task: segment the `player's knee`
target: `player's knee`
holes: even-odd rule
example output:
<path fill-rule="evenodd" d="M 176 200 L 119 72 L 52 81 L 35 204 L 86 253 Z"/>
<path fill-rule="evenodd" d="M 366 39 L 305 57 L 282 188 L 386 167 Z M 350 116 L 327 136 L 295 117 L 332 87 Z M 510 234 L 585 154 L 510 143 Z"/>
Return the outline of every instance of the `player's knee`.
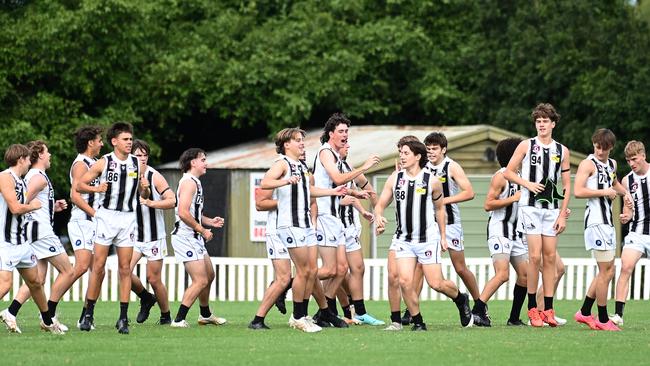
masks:
<path fill-rule="evenodd" d="M 348 272 L 349 267 L 348 266 L 344 264 L 344 265 L 339 264 L 337 267 L 336 276 L 339 277 L 344 277 Z"/>
<path fill-rule="evenodd" d="M 429 284 L 430 287 L 437 292 L 442 292 L 444 285 L 443 287 L 444 282 L 441 280 L 432 280 Z"/>
<path fill-rule="evenodd" d="M 389 273 L 388 276 L 388 282 L 389 286 L 399 286 L 399 278 L 397 274 L 395 273 Z"/>
<path fill-rule="evenodd" d="M 556 267 L 556 274 L 558 278 L 562 277 L 565 273 L 566 272 L 565 267 L 566 266 L 562 265 Z"/>
<path fill-rule="evenodd" d="M 152 286 L 157 285 L 162 282 L 161 279 L 160 274 L 158 273 L 147 273 L 146 279 L 147 277 L 147 282 L 152 285 Z"/>
<path fill-rule="evenodd" d="M 359 264 L 350 266 L 350 272 L 357 275 L 363 276 L 365 272 L 365 265 L 362 263 Z"/>
<path fill-rule="evenodd" d="M 529 254 L 529 262 L 536 267 L 538 267 L 539 268 L 541 264 L 541 255 L 537 254 L 532 254 L 534 255 Z"/>
<path fill-rule="evenodd" d="M 507 271 L 500 271 L 496 272 L 495 277 L 499 282 L 500 283 L 502 284 L 508 281 L 509 281 L 509 271 L 505 270 Z"/>
<path fill-rule="evenodd" d="M 621 269 L 621 274 L 622 274 L 630 276 L 634 270 L 634 265 L 623 263 Z"/>
<path fill-rule="evenodd" d="M 334 277 L 336 274 L 336 268 L 332 266 L 327 266 L 329 267 L 325 267 L 321 268 L 321 272 L 323 276 L 323 277 L 330 278 Z"/>
<path fill-rule="evenodd" d="M 290 273 L 276 273 L 276 275 L 275 282 L 276 282 L 284 288 L 289 284 L 291 278 Z"/>

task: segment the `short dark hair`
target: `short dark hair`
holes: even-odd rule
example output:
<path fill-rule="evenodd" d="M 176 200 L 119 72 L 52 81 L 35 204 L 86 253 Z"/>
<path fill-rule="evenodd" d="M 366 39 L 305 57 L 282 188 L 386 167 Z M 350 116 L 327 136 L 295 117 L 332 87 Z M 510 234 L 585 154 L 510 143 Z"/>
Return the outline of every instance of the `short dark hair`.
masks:
<path fill-rule="evenodd" d="M 74 131 L 75 147 L 78 153 L 84 153 L 88 147 L 88 142 L 95 139 L 95 138 L 103 133 L 104 129 L 99 126 L 84 126 Z"/>
<path fill-rule="evenodd" d="M 557 123 L 560 121 L 561 115 L 555 110 L 554 106 L 549 103 L 539 103 L 533 110 L 531 114 L 533 124 L 539 118 L 549 118 L 553 122 Z"/>
<path fill-rule="evenodd" d="M 501 140 L 497 143 L 496 148 L 496 152 L 497 160 L 502 168 L 507 166 L 517 147 L 522 141 L 519 137 L 512 137 Z"/>
<path fill-rule="evenodd" d="M 198 148 L 191 148 L 184 151 L 181 155 L 179 159 L 179 165 L 182 172 L 184 173 L 190 170 L 191 166 L 191 161 L 197 158 L 201 154 L 206 155 L 205 150 Z"/>
<path fill-rule="evenodd" d="M 397 145 L 398 149 L 402 149 L 401 148 L 406 142 L 411 141 L 415 141 L 419 142 L 420 141 L 416 136 L 412 135 L 407 135 L 402 137 L 398 140 Z"/>
<path fill-rule="evenodd" d="M 139 139 L 135 139 L 133 142 L 132 146 L 132 150 L 133 154 L 137 149 L 139 149 L 143 151 L 148 155 L 150 155 L 150 148 L 148 144 L 144 141 Z"/>
<path fill-rule="evenodd" d="M 282 130 L 277 133 L 275 138 L 276 152 L 279 154 L 285 154 L 284 144 L 292 139 L 293 139 L 294 135 L 298 133 L 302 134 L 303 138 L 306 134 L 305 131 L 299 128 L 296 127 L 292 128 L 286 128 Z"/>
<path fill-rule="evenodd" d="M 8 167 L 12 167 L 16 165 L 19 159 L 30 156 L 30 151 L 25 145 L 19 144 L 12 144 L 6 149 L 4 156 L 4 160 Z"/>
<path fill-rule="evenodd" d="M 107 131 L 107 138 L 108 142 L 112 147 L 112 138 L 116 138 L 119 134 L 124 133 L 128 133 L 133 134 L 133 128 L 131 124 L 124 122 L 117 122 L 112 125 L 111 125 Z"/>
<path fill-rule="evenodd" d="M 616 138 L 614 134 L 611 130 L 605 128 L 601 128 L 596 130 L 592 136 L 592 143 L 601 146 L 599 147 L 606 150 L 614 147 L 616 143 Z"/>
<path fill-rule="evenodd" d="M 426 137 L 424 141 L 424 146 L 438 145 L 442 148 L 447 148 L 448 143 L 446 137 L 443 133 L 439 132 L 433 132 L 426 136 Z"/>
<path fill-rule="evenodd" d="M 34 140 L 36 141 L 31 141 L 26 144 L 26 146 L 30 151 L 30 161 L 32 165 L 34 164 L 38 161 L 40 154 L 44 152 L 46 145 L 45 141 L 39 140 Z"/>
<path fill-rule="evenodd" d="M 420 157 L 419 164 L 420 168 L 424 168 L 428 162 L 426 146 L 422 143 L 420 141 L 416 141 L 410 140 L 412 141 L 406 141 L 402 146 L 402 147 L 407 146 L 412 151 L 414 155 L 418 155 L 419 153 Z"/>
<path fill-rule="evenodd" d="M 335 131 L 336 127 L 341 124 L 345 124 L 349 127 L 351 123 L 347 116 L 341 112 L 336 112 L 329 117 L 325 124 L 320 140 L 321 144 L 329 141 L 329 133 Z"/>

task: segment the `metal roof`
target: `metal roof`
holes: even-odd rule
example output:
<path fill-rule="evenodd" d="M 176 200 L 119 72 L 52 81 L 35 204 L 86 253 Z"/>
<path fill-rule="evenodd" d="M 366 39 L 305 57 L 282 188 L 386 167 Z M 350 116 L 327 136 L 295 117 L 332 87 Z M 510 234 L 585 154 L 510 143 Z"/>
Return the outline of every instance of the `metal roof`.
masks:
<path fill-rule="evenodd" d="M 449 141 L 450 151 L 460 147 L 457 143 L 455 146 L 452 142 L 466 136 L 474 135 L 480 132 L 486 132 L 497 141 L 502 138 L 514 136 L 526 138 L 525 137 L 509 131 L 486 125 L 448 126 L 434 126 L 410 125 L 406 126 L 388 125 L 364 125 L 358 126 L 352 125 L 349 129 L 349 140 L 350 148 L 348 160 L 353 167 L 359 167 L 372 153 L 377 155 L 383 160 L 391 158 L 391 162 L 383 161 L 382 166 L 390 165 L 397 155 L 396 142 L 405 135 L 413 135 L 422 140 L 430 133 L 436 131 L 443 132 Z M 207 153 L 208 168 L 215 169 L 230 169 L 261 170 L 268 169 L 277 157 L 274 143 L 265 139 L 261 139 L 213 151 Z M 319 140 L 322 130 L 309 130 L 305 140 L 305 147 L 307 151 L 307 161 L 310 166 L 321 144 Z M 178 161 L 163 164 L 158 168 L 167 169 L 173 169 L 178 167 Z"/>

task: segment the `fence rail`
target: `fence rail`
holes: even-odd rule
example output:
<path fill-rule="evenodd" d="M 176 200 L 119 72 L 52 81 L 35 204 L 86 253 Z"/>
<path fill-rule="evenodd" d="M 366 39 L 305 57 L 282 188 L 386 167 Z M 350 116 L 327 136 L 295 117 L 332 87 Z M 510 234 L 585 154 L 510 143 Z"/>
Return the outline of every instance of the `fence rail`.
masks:
<path fill-rule="evenodd" d="M 273 270 L 270 260 L 262 258 L 245 258 L 213 257 L 212 261 L 215 268 L 216 278 L 211 287 L 209 299 L 223 301 L 258 301 L 262 299 L 265 290 L 273 278 Z M 582 299 L 597 270 L 596 262 L 592 259 L 578 258 L 563 258 L 566 268 L 566 272 L 557 288 L 556 299 Z M 364 278 L 364 298 L 370 300 L 387 300 L 387 267 L 385 259 L 365 259 L 366 272 Z M 182 265 L 176 263 L 173 257 L 166 257 L 164 261 L 162 272 L 163 281 L 168 287 L 170 301 L 180 301 L 186 288 L 191 282 Z M 632 276 L 627 299 L 650 299 L 650 259 L 640 259 Z M 107 259 L 106 276 L 103 282 L 100 297 L 104 301 L 118 301 L 118 282 L 117 257 L 111 256 Z M 479 288 L 482 289 L 494 272 L 490 258 L 467 258 L 466 263 L 476 276 Z M 82 301 L 88 285 L 88 272 L 63 296 L 62 301 Z M 500 300 L 511 300 L 516 276 L 511 268 L 509 283 L 502 285 L 493 298 Z M 465 287 L 456 274 L 450 260 L 444 259 L 442 266 L 444 276 L 457 284 L 463 292 Z M 421 295 L 421 300 L 441 300 L 447 298 L 426 286 Z M 2 299 L 7 302 L 16 293 L 23 280 L 14 272 L 12 290 Z M 146 262 L 143 258 L 137 265 L 135 271 L 142 281 L 146 284 Z M 46 278 L 45 289 L 48 294 L 57 270 L 49 266 Z M 616 259 L 616 280 L 620 273 L 620 259 Z M 614 280 L 610 285 L 610 294 L 613 290 Z M 136 296 L 131 293 L 131 300 L 135 302 Z M 74 257 L 69 258 L 74 264 Z M 287 299 L 291 299 L 290 292 Z"/>

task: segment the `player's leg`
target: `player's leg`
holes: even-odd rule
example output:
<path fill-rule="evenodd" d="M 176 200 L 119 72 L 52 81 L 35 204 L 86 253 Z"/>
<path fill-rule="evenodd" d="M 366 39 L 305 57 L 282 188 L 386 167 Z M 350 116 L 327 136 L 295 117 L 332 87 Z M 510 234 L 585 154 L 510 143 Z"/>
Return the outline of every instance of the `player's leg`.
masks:
<path fill-rule="evenodd" d="M 453 300 L 459 311 L 460 320 L 462 327 L 472 327 L 474 320 L 469 305 L 469 296 L 466 294 L 461 292 L 453 282 L 445 279 L 442 273 L 442 269 L 441 264 L 437 263 L 424 264 L 423 262 L 422 267 L 425 278 L 429 286 L 436 291 L 444 294 Z M 416 315 L 413 315 L 413 322 L 415 323 L 420 319 L 416 319 Z"/>
<path fill-rule="evenodd" d="M 268 329 L 264 322 L 265 317 L 274 303 L 276 298 L 282 293 L 289 282 L 291 277 L 291 263 L 289 259 L 272 259 L 272 263 L 274 270 L 274 279 L 272 284 L 268 287 L 258 308 L 254 318 L 248 326 L 251 329 Z"/>
<path fill-rule="evenodd" d="M 387 274 L 388 290 L 387 288 L 388 295 L 391 323 L 386 330 L 401 330 L 402 327 L 400 310 L 401 300 L 401 290 L 400 290 L 395 251 L 390 249 L 389 250 L 387 256 Z"/>
<path fill-rule="evenodd" d="M 527 294 L 527 279 L 528 253 L 511 256 L 510 260 L 511 264 L 515 270 L 517 276 L 513 291 L 513 300 L 510 315 L 506 325 L 515 326 L 524 326 L 525 324 L 520 319 L 521 310 Z"/>
<path fill-rule="evenodd" d="M 478 299 L 475 303 L 474 309 L 472 311 L 475 317 L 475 324 L 479 326 L 491 326 L 491 322 L 487 312 L 487 303 L 489 300 L 499 288 L 501 286 L 509 280 L 509 265 L 510 253 L 499 253 L 492 256 L 493 266 L 495 270 L 495 274 L 486 284 Z"/>
<path fill-rule="evenodd" d="M 611 319 L 616 325 L 623 325 L 623 313 L 629 290 L 630 279 L 637 263 L 643 254 L 643 252 L 633 248 L 626 242 L 621 255 L 621 271 L 616 284 L 615 307 L 615 312 Z"/>
<path fill-rule="evenodd" d="M 595 291 L 596 300 L 598 311 L 598 315 L 596 323 L 597 328 L 601 330 L 616 331 L 621 331 L 613 322 L 609 320 L 607 309 L 608 291 L 609 285 L 614 275 L 615 266 L 614 265 L 615 250 L 607 250 L 605 251 L 599 251 L 595 253 L 595 257 L 598 263 L 599 272 L 596 278 L 597 284 Z"/>
<path fill-rule="evenodd" d="M 105 274 L 105 266 L 110 246 L 97 243 L 95 243 L 92 265 L 92 269 L 90 272 L 85 304 L 86 310 L 83 318 L 79 326 L 80 330 L 86 331 L 90 331 L 93 326 L 94 320 L 94 308 L 100 293 L 101 287 Z"/>
<path fill-rule="evenodd" d="M 128 323 L 128 308 L 131 289 L 131 277 L 132 273 L 131 268 L 131 262 L 133 251 L 133 247 L 129 245 L 121 246 L 116 244 L 116 250 L 118 262 L 119 296 L 120 306 L 120 313 L 116 327 L 120 334 L 129 334 Z"/>
<path fill-rule="evenodd" d="M 555 319 L 555 312 L 553 308 L 553 300 L 555 291 L 557 274 L 556 260 L 557 258 L 557 237 L 542 235 L 542 280 L 544 296 L 544 310 L 541 317 L 543 321 L 553 327 L 559 325 Z"/>
<path fill-rule="evenodd" d="M 18 268 L 19 273 L 29 288 L 31 295 L 41 314 L 41 329 L 57 334 L 64 334 L 56 324 L 54 324 L 48 310 L 46 297 L 44 291 L 42 283 L 39 279 L 39 275 L 38 268 L 35 266 L 30 268 Z"/>
<path fill-rule="evenodd" d="M 475 301 L 479 298 L 480 293 L 478 287 L 475 276 L 469 269 L 466 264 L 464 250 L 457 251 L 453 250 L 449 250 L 449 255 L 455 270 L 463 282 L 470 293 L 470 294 Z"/>
<path fill-rule="evenodd" d="M 208 284 L 208 278 L 205 265 L 202 257 L 185 261 L 184 264 L 185 270 L 189 275 L 191 279 L 191 283 L 189 287 L 185 289 L 181 304 L 174 320 L 171 325 L 174 327 L 188 327 L 189 325 L 186 321 L 186 317 L 189 310 L 198 297 L 201 292 Z"/>
<path fill-rule="evenodd" d="M 539 281 L 539 270 L 542 264 L 542 237 L 538 234 L 527 234 L 526 239 L 528 244 L 529 256 L 527 271 L 528 315 L 533 326 L 538 327 L 544 326 L 540 313 L 537 309 L 537 298 L 536 294 Z"/>
<path fill-rule="evenodd" d="M 151 286 L 154 292 L 156 302 L 158 302 L 161 314 L 160 321 L 160 325 L 170 324 L 171 320 L 169 304 L 168 291 L 162 279 L 163 259 L 157 259 L 153 260 L 148 260 L 146 268 L 147 274 L 147 281 Z"/>
<path fill-rule="evenodd" d="M 212 313 L 209 303 L 210 299 L 210 292 L 212 288 L 211 286 L 215 278 L 214 264 L 207 252 L 204 256 L 203 261 L 205 267 L 205 271 L 207 279 L 207 284 L 201 291 L 199 295 L 200 315 L 198 319 L 198 325 L 222 325 L 226 323 L 226 319 L 217 316 Z"/>
<path fill-rule="evenodd" d="M 132 255 L 130 263 L 131 279 L 131 291 L 139 297 L 140 301 L 140 309 L 136 317 L 136 323 L 142 323 L 148 319 L 151 307 L 155 304 L 156 300 L 154 296 L 146 288 L 139 278 L 134 272 L 134 270 L 143 255 L 141 247 L 140 248 L 141 243 L 136 243 Z M 149 273 L 148 261 L 147 263 L 147 276 Z"/>
<path fill-rule="evenodd" d="M 20 287 L 10 305 L 8 308 L 9 313 L 14 317 L 17 317 L 20 310 L 22 306 L 31 296 L 31 289 L 25 281 Z M 42 260 L 37 260 L 35 268 L 38 274 L 37 277 L 37 281 L 39 282 L 40 286 L 44 286 L 46 274 L 47 273 L 48 261 L 44 259 Z"/>
<path fill-rule="evenodd" d="M 422 329 L 424 323 L 420 314 L 419 301 L 418 297 L 416 293 L 413 279 L 415 266 L 417 261 L 417 257 L 402 257 L 396 259 L 396 264 L 398 275 L 399 284 L 402 296 L 410 313 L 413 314 L 414 326 L 413 330 L 422 330 L 426 330 L 426 326 Z"/>

